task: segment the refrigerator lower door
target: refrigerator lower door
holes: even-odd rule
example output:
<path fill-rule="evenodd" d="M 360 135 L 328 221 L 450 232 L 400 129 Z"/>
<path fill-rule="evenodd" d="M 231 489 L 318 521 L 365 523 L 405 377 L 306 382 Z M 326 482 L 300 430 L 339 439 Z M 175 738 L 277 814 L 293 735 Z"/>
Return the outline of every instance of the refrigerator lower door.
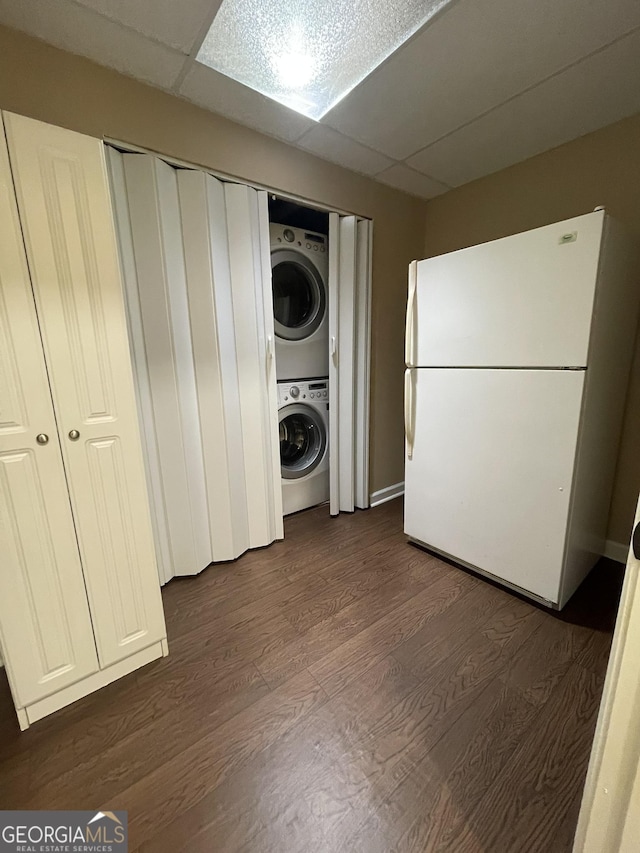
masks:
<path fill-rule="evenodd" d="M 419 542 L 548 602 L 558 603 L 584 382 L 584 371 L 543 370 L 418 368 L 410 371 L 410 432 L 413 438 L 412 455 L 406 461 L 405 492 L 405 534 Z"/>

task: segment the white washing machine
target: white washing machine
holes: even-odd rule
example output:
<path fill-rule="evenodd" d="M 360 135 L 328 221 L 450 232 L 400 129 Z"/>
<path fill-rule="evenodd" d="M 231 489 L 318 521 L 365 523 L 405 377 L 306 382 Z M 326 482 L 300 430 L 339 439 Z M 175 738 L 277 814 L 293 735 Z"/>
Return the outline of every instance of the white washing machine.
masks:
<path fill-rule="evenodd" d="M 278 380 L 294 380 L 300 377 L 310 378 L 327 376 L 329 372 L 328 333 L 328 238 L 321 234 L 287 226 L 270 223 L 270 236 L 273 304 L 276 341 L 276 372 Z"/>
<path fill-rule="evenodd" d="M 329 403 L 327 378 L 309 381 L 278 382 L 279 438 L 282 481 L 283 510 L 284 516 L 329 500 Z"/>

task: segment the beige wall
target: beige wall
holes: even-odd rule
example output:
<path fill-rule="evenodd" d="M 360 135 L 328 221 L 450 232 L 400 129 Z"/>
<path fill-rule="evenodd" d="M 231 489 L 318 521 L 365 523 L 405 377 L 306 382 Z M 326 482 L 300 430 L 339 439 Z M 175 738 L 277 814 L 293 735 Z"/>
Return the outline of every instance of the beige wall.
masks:
<path fill-rule="evenodd" d="M 0 107 L 96 136 L 116 138 L 251 182 L 374 219 L 372 378 L 371 488 L 375 491 L 403 480 L 402 386 L 406 267 L 411 259 L 437 254 L 589 211 L 599 203 L 640 233 L 640 116 L 629 119 L 449 193 L 426 204 L 149 87 L 0 26 Z M 640 422 L 640 357 L 638 353 L 630 389 L 612 510 L 609 537 L 618 541 L 627 541 L 640 482 L 640 459 L 638 429 Z"/>
<path fill-rule="evenodd" d="M 377 490 L 403 480 L 403 427 L 402 422 L 404 310 L 408 263 L 423 253 L 426 203 L 367 179 L 166 94 L 16 32 L 0 27 L 0 108 L 100 137 L 108 137 L 128 142 L 276 190 L 286 192 L 342 210 L 374 219 L 372 362 L 371 490 Z"/>
<path fill-rule="evenodd" d="M 427 203 L 426 256 L 439 254 L 588 212 L 600 204 L 640 235 L 640 115 L 625 120 L 451 192 Z M 638 346 L 630 384 L 609 526 L 609 539 L 624 543 L 629 541 L 633 516 L 640 487 L 640 346 Z"/>

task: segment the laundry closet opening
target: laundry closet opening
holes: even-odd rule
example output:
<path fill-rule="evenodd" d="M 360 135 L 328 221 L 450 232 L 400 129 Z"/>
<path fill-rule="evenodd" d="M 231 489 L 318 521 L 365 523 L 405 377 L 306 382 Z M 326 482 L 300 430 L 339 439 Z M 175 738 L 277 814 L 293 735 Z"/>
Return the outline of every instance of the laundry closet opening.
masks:
<path fill-rule="evenodd" d="M 283 516 L 323 503 L 331 515 L 369 506 L 368 458 L 371 247 L 372 224 L 369 220 L 255 189 L 149 153 L 108 145 L 107 151 L 118 236 L 153 525 L 161 584 L 176 576 L 195 575 L 213 563 L 234 560 L 247 550 L 284 538 Z"/>
<path fill-rule="evenodd" d="M 280 457 L 284 516 L 330 501 L 330 450 L 331 444 L 329 362 L 329 214 L 271 196 L 269 200 L 269 221 L 270 257 L 274 321 Z"/>

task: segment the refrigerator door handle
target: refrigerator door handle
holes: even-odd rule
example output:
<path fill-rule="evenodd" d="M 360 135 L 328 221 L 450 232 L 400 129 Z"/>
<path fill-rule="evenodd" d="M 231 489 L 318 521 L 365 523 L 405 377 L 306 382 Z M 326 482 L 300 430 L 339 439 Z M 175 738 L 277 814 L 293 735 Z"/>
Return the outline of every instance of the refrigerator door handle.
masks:
<path fill-rule="evenodd" d="M 408 285 L 408 297 L 406 315 L 405 342 L 405 362 L 407 367 L 415 367 L 414 348 L 414 320 L 415 302 L 417 290 L 417 261 L 412 261 L 409 266 Z"/>
<path fill-rule="evenodd" d="M 413 414 L 414 410 L 413 391 L 413 372 L 411 368 L 407 368 L 405 372 L 404 407 L 404 419 L 406 446 L 408 460 L 412 460 L 414 447 L 414 433 Z"/>

